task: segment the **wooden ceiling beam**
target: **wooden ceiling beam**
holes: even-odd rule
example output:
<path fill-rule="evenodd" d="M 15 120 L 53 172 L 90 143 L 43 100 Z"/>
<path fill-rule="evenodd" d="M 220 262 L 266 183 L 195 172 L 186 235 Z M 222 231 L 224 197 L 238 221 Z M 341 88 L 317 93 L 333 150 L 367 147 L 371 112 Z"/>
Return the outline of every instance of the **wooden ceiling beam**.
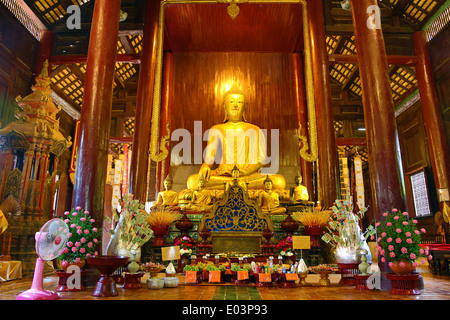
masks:
<path fill-rule="evenodd" d="M 344 46 L 345 45 L 345 41 L 350 37 L 347 35 L 342 35 L 339 40 L 336 46 L 333 50 L 332 54 L 339 54 Z"/>
<path fill-rule="evenodd" d="M 87 61 L 87 55 L 55 55 L 57 56 L 52 56 L 50 59 L 50 63 L 56 65 L 65 64 L 86 63 Z M 131 63 L 136 64 L 140 64 L 141 60 L 141 58 L 140 54 L 118 54 L 116 58 L 116 62 Z"/>
<path fill-rule="evenodd" d="M 388 64 L 399 65 L 408 65 L 413 66 L 417 64 L 418 60 L 416 56 L 389 55 L 387 57 Z M 329 63 L 332 64 L 338 64 L 342 63 L 351 64 L 356 64 L 358 63 L 357 59 L 357 55 L 348 55 L 334 54 L 330 54 L 329 57 Z"/>
<path fill-rule="evenodd" d="M 336 24 L 332 25 L 326 25 L 326 34 L 331 35 L 354 35 L 353 24 Z M 407 34 L 409 35 L 413 33 L 417 30 L 411 26 L 398 26 L 382 25 L 382 29 L 384 34 Z"/>
<path fill-rule="evenodd" d="M 135 54 L 135 53 L 130 43 L 127 35 L 119 35 L 119 39 L 124 47 L 125 50 L 127 54 Z"/>

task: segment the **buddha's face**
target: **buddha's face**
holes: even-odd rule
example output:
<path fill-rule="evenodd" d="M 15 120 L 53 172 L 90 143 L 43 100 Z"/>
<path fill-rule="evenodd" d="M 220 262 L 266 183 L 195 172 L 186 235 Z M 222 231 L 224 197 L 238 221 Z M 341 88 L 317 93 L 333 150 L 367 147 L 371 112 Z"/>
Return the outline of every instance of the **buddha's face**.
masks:
<path fill-rule="evenodd" d="M 204 179 L 200 179 L 199 178 L 198 183 L 199 188 L 203 188 L 205 184 L 205 180 Z"/>
<path fill-rule="evenodd" d="M 172 182 L 170 181 L 164 181 L 164 186 L 166 190 L 170 190 L 172 187 Z"/>
<path fill-rule="evenodd" d="M 300 185 L 302 182 L 302 178 L 300 177 L 296 177 L 295 179 L 295 183 L 296 185 Z"/>
<path fill-rule="evenodd" d="M 271 190 L 273 185 L 272 182 L 268 181 L 266 181 L 265 183 L 264 181 L 265 190 Z"/>
<path fill-rule="evenodd" d="M 225 112 L 226 112 L 228 116 L 228 120 L 233 122 L 242 121 L 244 112 L 245 112 L 245 99 L 244 95 L 240 94 L 231 93 L 226 96 L 224 100 L 224 104 Z"/>

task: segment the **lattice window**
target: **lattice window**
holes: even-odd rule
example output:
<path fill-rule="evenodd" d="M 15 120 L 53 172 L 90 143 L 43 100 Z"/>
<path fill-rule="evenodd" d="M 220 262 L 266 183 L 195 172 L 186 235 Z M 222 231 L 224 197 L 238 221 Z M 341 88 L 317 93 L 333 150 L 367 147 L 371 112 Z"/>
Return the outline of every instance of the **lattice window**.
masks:
<path fill-rule="evenodd" d="M 417 85 L 417 81 L 415 71 L 413 68 L 408 67 L 399 66 L 396 70 L 391 77 L 391 86 L 394 103 L 399 102 L 400 99 L 414 87 Z"/>
<path fill-rule="evenodd" d="M 406 20 L 414 24 L 419 25 L 430 13 L 434 9 L 437 4 L 437 0 L 412 0 L 410 4 L 406 8 L 405 12 L 403 16 Z"/>
<path fill-rule="evenodd" d="M 362 94 L 362 90 L 360 77 L 358 75 L 353 82 L 353 83 L 350 84 L 349 89 L 354 93 L 359 96 L 363 95 Z"/>
<path fill-rule="evenodd" d="M 84 89 L 82 81 L 76 77 L 76 75 L 71 71 L 68 66 L 61 71 L 53 76 L 51 79 L 52 83 L 57 87 L 68 97 L 77 104 L 81 106 L 82 105 Z"/>
<path fill-rule="evenodd" d="M 135 120 L 133 119 L 128 119 L 124 121 L 124 126 L 126 129 L 130 134 L 134 134 L 135 128 Z"/>
<path fill-rule="evenodd" d="M 341 36 L 339 35 L 333 35 L 331 36 L 327 36 L 326 38 L 326 42 L 328 54 L 329 54 L 333 53 L 338 43 L 341 38 Z"/>
<path fill-rule="evenodd" d="M 63 18 L 66 13 L 65 9 L 58 1 L 54 0 L 36 0 L 35 2 L 34 0 L 34 5 L 48 23 L 51 24 Z"/>
<path fill-rule="evenodd" d="M 126 54 L 126 50 L 124 46 L 121 41 L 118 41 L 117 48 L 117 54 Z"/>
<path fill-rule="evenodd" d="M 37 10 L 41 13 L 44 19 L 50 24 L 52 24 L 57 21 L 63 18 L 67 13 L 67 8 L 60 4 L 58 0 L 35 0 L 33 4 Z M 70 2 L 74 5 L 82 6 L 91 0 L 71 0 Z"/>
<path fill-rule="evenodd" d="M 355 40 L 355 36 L 351 36 L 351 37 L 346 40 L 345 40 L 343 48 L 341 54 L 355 55 L 357 52 Z"/>
<path fill-rule="evenodd" d="M 128 35 L 127 37 L 130 44 L 135 52 L 136 53 L 138 54 L 142 52 L 142 44 L 143 36 L 141 35 Z"/>
<path fill-rule="evenodd" d="M 334 121 L 334 128 L 336 133 L 338 133 L 343 127 L 343 121 Z"/>
<path fill-rule="evenodd" d="M 132 63 L 116 63 L 116 73 L 120 79 L 124 82 L 132 77 L 137 73 L 136 69 Z"/>
<path fill-rule="evenodd" d="M 350 64 L 335 64 L 330 70 L 330 75 L 340 83 L 344 83 L 348 77 L 349 77 L 356 65 Z"/>

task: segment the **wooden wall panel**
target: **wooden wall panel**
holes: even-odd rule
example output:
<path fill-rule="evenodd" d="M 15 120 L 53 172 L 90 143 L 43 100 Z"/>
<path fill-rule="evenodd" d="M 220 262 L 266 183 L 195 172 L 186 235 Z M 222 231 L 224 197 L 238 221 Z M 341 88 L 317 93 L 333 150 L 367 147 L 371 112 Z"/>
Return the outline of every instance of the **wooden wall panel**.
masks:
<path fill-rule="evenodd" d="M 268 133 L 273 129 L 279 129 L 280 135 L 279 151 L 280 155 L 280 167 L 299 166 L 298 140 L 296 136 L 297 122 L 293 85 L 292 67 L 290 54 L 282 53 L 174 53 L 174 93 L 172 111 L 173 129 L 184 128 L 194 134 L 194 121 L 202 121 L 202 133 L 213 125 L 223 122 L 224 114 L 222 103 L 223 94 L 231 87 L 234 78 L 241 89 L 245 91 L 248 99 L 248 106 L 246 114 L 247 121 L 258 126 L 262 129 L 268 129 Z M 268 139 L 268 147 L 270 156 L 270 139 Z M 172 147 L 178 143 L 174 142 Z"/>
<path fill-rule="evenodd" d="M 33 76 L 32 73 L 34 61 L 39 43 L 15 18 L 3 5 L 0 5 L 0 83 L 6 87 L 6 91 L 2 87 L 4 98 L 0 98 L 0 111 L 1 117 L 0 121 L 3 126 L 14 120 L 14 113 L 16 105 L 15 99 L 19 94 L 23 97 L 30 93 L 31 84 Z"/>
<path fill-rule="evenodd" d="M 431 60 L 435 75 L 436 89 L 444 120 L 444 127 L 446 131 L 447 142 L 450 146 L 450 68 L 450 23 L 446 28 L 441 31 L 437 36 L 430 41 L 429 46 Z"/>
<path fill-rule="evenodd" d="M 410 174 L 423 168 L 426 172 L 428 191 L 429 189 L 429 199 L 432 212 L 439 210 L 435 189 L 435 185 L 432 170 L 428 144 L 421 108 L 420 100 L 412 106 L 397 118 L 397 123 L 402 160 L 403 171 L 404 175 L 406 202 L 409 212 L 415 217 L 415 213 L 413 201 L 412 188 L 410 180 Z M 426 221 L 429 217 L 421 219 Z"/>

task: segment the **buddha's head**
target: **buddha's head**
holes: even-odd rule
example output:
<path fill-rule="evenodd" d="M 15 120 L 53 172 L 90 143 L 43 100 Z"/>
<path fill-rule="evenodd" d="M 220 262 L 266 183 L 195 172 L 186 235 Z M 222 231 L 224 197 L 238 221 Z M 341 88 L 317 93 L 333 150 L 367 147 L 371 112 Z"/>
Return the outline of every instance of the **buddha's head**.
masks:
<path fill-rule="evenodd" d="M 266 191 L 268 191 L 272 190 L 273 184 L 273 182 L 269 177 L 268 175 L 264 181 L 264 186 Z"/>
<path fill-rule="evenodd" d="M 166 190 L 171 190 L 173 182 L 171 177 L 168 175 L 164 181 L 164 186 Z"/>
<path fill-rule="evenodd" d="M 240 175 L 240 171 L 237 167 L 236 165 L 235 165 L 231 172 L 231 174 L 233 178 L 234 179 L 238 179 Z"/>
<path fill-rule="evenodd" d="M 247 100 L 246 96 L 237 86 L 233 85 L 231 89 L 224 94 L 223 101 L 223 106 L 225 113 L 225 117 L 224 122 L 231 121 L 233 122 L 246 121 L 245 113 L 247 106 Z"/>
<path fill-rule="evenodd" d="M 301 175 L 297 175 L 294 179 L 295 184 L 297 185 L 301 185 L 302 181 L 302 177 Z"/>

